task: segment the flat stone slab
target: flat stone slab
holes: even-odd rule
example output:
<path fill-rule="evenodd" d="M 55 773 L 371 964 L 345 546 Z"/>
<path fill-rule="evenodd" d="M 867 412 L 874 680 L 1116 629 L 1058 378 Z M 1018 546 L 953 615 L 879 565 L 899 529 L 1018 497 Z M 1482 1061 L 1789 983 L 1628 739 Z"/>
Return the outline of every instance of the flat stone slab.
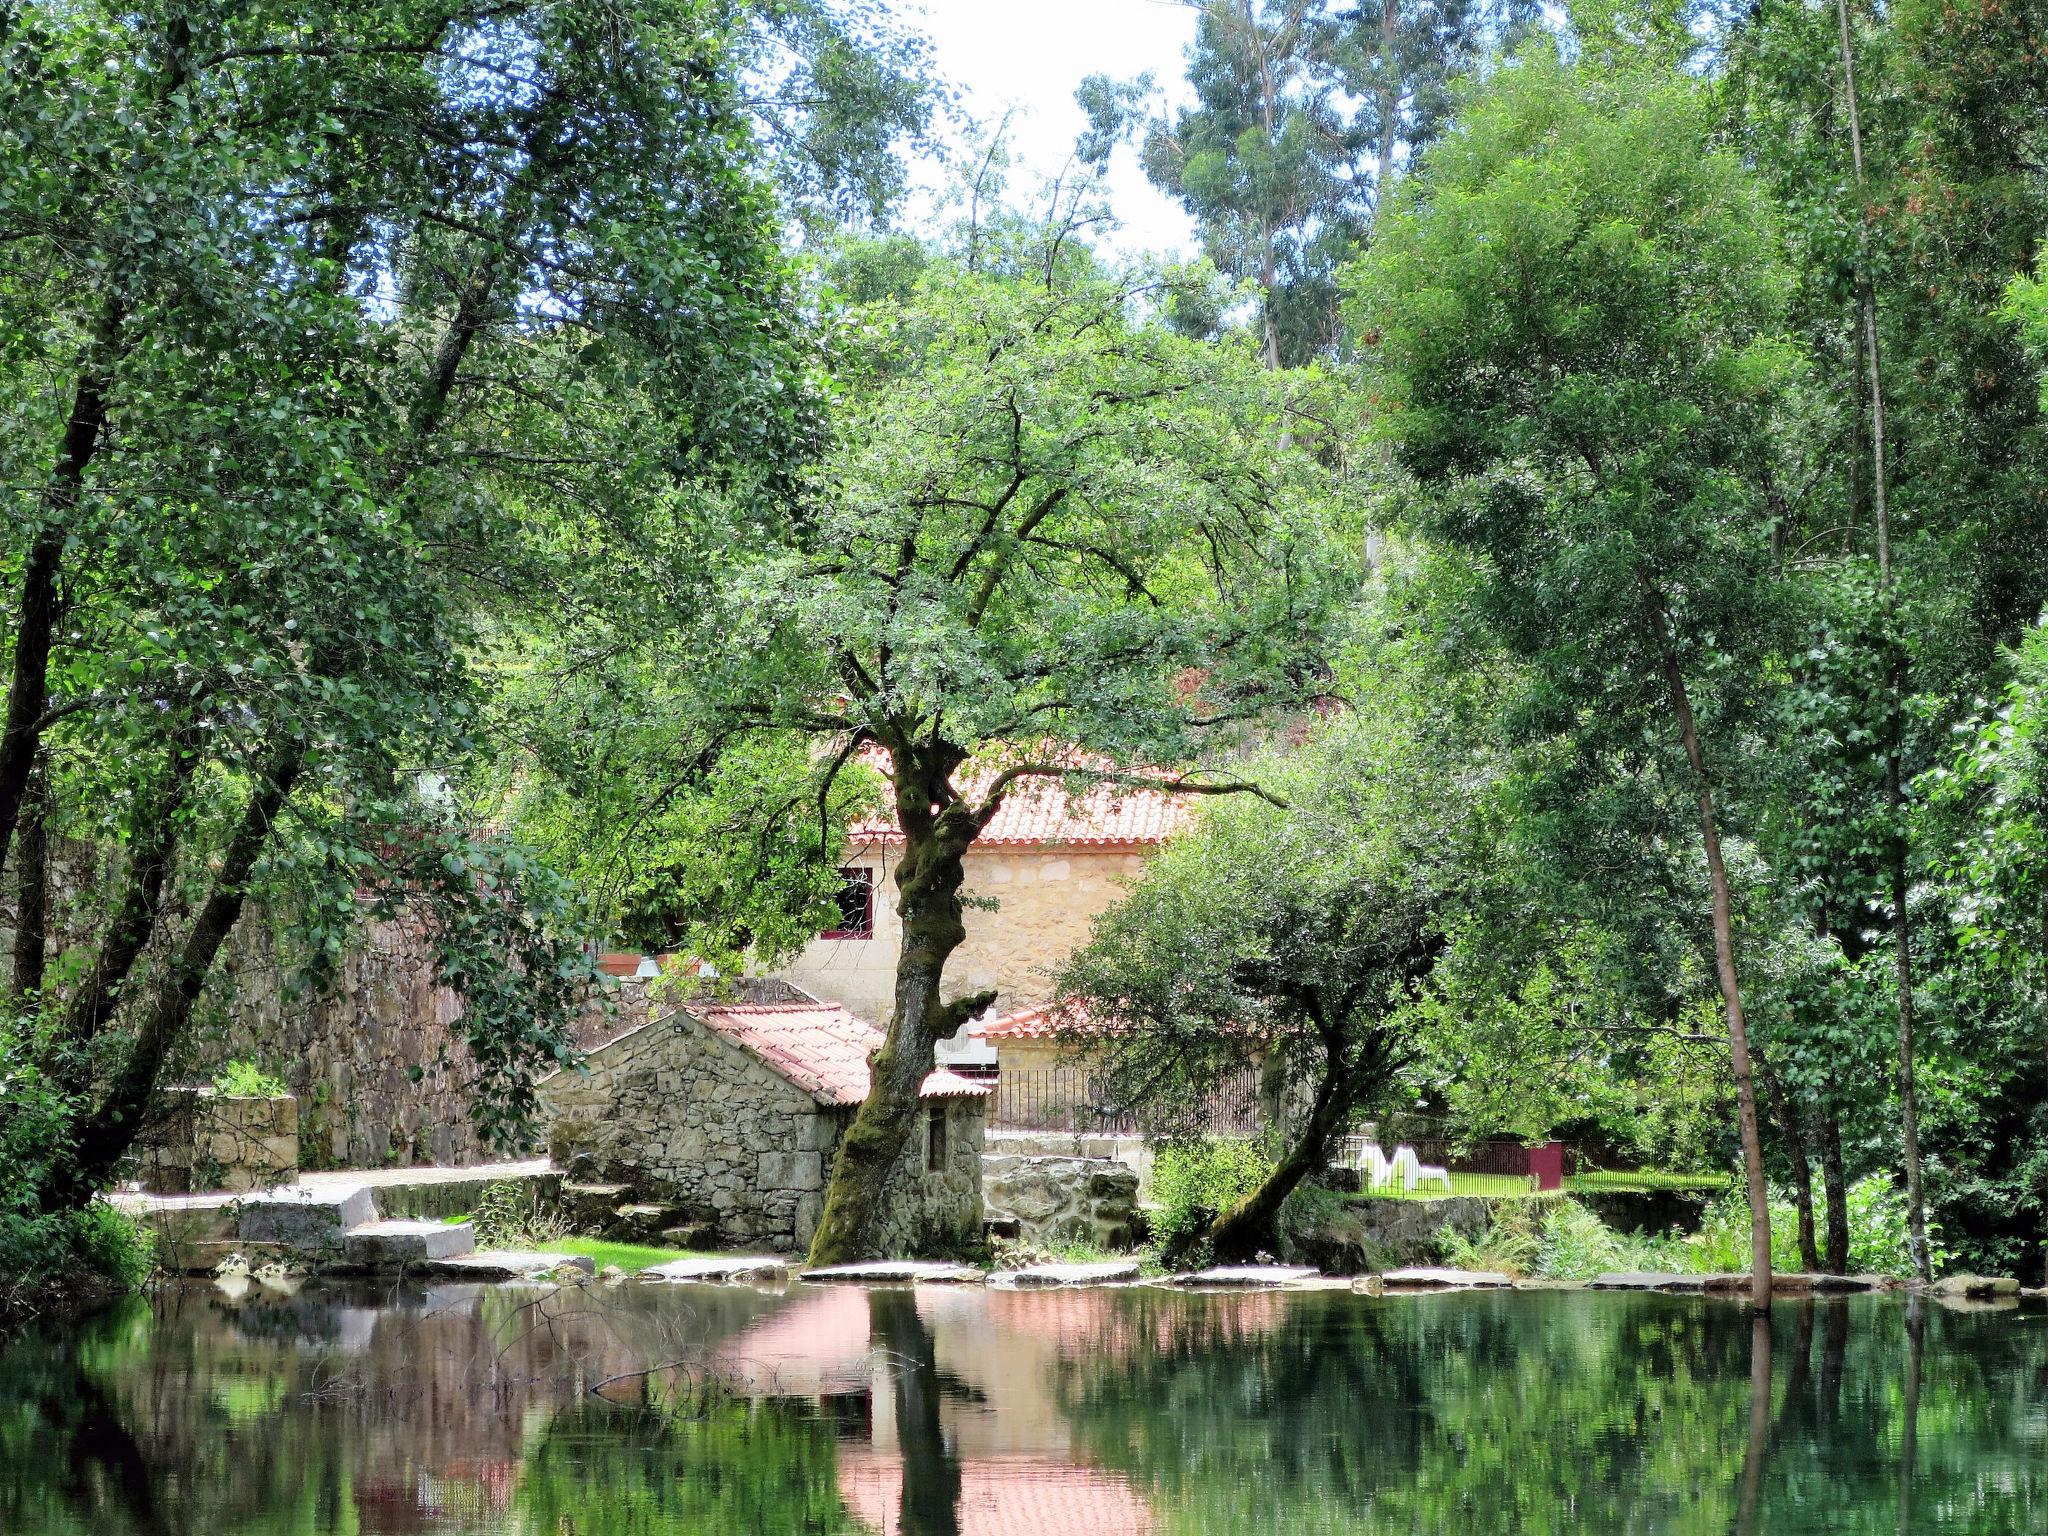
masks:
<path fill-rule="evenodd" d="M 295 1247 L 315 1250 L 337 1246 L 346 1231 L 378 1220 L 373 1191 L 366 1185 L 330 1187 L 289 1187 L 242 1197 L 236 1231 L 238 1236 L 249 1241 L 285 1243 Z"/>
<path fill-rule="evenodd" d="M 1058 1263 L 1033 1266 L 1008 1274 L 1007 1283 L 1020 1288 L 1083 1286 L 1121 1284 L 1135 1281 L 1141 1276 L 1140 1264 L 1135 1261 L 1108 1261 L 1088 1263 Z"/>
<path fill-rule="evenodd" d="M 715 1283 L 727 1283 L 787 1276 L 792 1261 L 772 1254 L 747 1256 L 677 1259 L 641 1270 L 637 1277 L 644 1281 Z"/>
<path fill-rule="evenodd" d="M 428 1262 L 425 1267 L 435 1275 L 476 1280 L 509 1280 L 538 1276 L 542 1278 L 565 1266 L 578 1270 L 585 1276 L 595 1276 L 594 1260 L 584 1256 L 557 1253 L 487 1250 Z"/>
<path fill-rule="evenodd" d="M 1944 1277 L 1934 1282 L 1930 1288 L 1932 1295 L 1983 1300 L 2018 1296 L 2021 1288 L 2017 1279 L 2010 1277 L 1989 1277 L 1970 1274 L 1958 1274 Z"/>
<path fill-rule="evenodd" d="M 393 1219 L 368 1222 L 341 1235 L 341 1259 L 345 1264 L 381 1267 L 458 1257 L 475 1252 L 474 1229 L 470 1223 L 450 1223 L 416 1219 Z"/>
<path fill-rule="evenodd" d="M 1387 1271 L 1380 1276 L 1384 1288 L 1388 1290 L 1429 1290 L 1510 1289 L 1513 1285 L 1511 1278 L 1498 1272 L 1472 1271 L 1441 1267 L 1416 1266 Z"/>
<path fill-rule="evenodd" d="M 1190 1288 L 1239 1289 L 1277 1288 L 1320 1278 L 1318 1271 L 1308 1267 L 1268 1265 L 1217 1266 L 1171 1277 L 1168 1284 Z"/>
<path fill-rule="evenodd" d="M 1672 1293 L 1703 1293 L 1707 1288 L 1707 1276 L 1666 1272 L 1609 1272 L 1587 1282 L 1587 1288 L 1594 1290 L 1633 1290 Z"/>
<path fill-rule="evenodd" d="M 983 1271 L 970 1267 L 938 1261 L 887 1260 L 826 1267 L 804 1271 L 802 1279 L 830 1283 L 981 1283 L 987 1278 Z"/>

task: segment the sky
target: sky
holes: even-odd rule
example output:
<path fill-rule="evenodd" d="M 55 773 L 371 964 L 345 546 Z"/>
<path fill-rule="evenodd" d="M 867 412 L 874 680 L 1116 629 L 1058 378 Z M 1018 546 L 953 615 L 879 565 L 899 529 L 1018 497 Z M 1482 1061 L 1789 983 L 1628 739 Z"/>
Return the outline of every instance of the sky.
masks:
<path fill-rule="evenodd" d="M 988 130 L 1013 111 L 1006 139 L 1013 162 L 1011 192 L 1030 192 L 1039 177 L 1056 177 L 1066 165 L 1085 119 L 1072 94 L 1086 75 L 1099 72 L 1121 80 L 1149 71 L 1160 84 L 1162 104 L 1187 100 L 1184 51 L 1194 34 L 1197 11 L 1174 0 L 901 0 L 900 21 L 932 41 L 937 72 L 961 92 L 963 109 Z M 1125 146 L 1113 159 L 1106 188 L 1123 228 L 1098 242 L 1121 252 L 1195 253 L 1192 224 L 1178 204 L 1158 192 L 1144 177 L 1133 149 Z M 913 225 L 934 221 L 949 173 L 929 162 L 915 171 L 909 215 Z M 967 153 L 966 132 L 955 122 L 950 135 L 957 153 Z"/>

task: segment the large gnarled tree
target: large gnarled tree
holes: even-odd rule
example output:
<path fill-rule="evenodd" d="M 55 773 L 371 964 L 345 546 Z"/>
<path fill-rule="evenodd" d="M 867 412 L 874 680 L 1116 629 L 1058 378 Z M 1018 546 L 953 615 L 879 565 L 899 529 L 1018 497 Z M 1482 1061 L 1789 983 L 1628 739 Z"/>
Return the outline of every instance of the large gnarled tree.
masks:
<path fill-rule="evenodd" d="M 963 857 L 1008 795 L 1039 780 L 1165 784 L 1201 795 L 1245 788 L 1229 770 L 1204 772 L 1227 736 L 1312 690 L 1312 656 L 1344 552 L 1334 480 L 1305 451 L 1283 446 L 1285 419 L 1313 382 L 1264 370 L 1253 343 L 1196 344 L 1146 317 L 1172 275 L 1107 272 L 1059 228 L 977 235 L 974 266 L 934 258 L 905 291 L 846 316 L 848 387 L 833 452 L 815 478 L 807 507 L 769 550 L 740 552 L 703 642 L 716 656 L 712 686 L 736 721 L 819 736 L 825 776 L 863 752 L 880 762 L 905 843 L 895 877 L 903 933 L 885 1042 L 873 1064 L 872 1089 L 841 1144 L 811 1258 L 821 1263 L 871 1256 L 879 1244 L 883 1186 L 904 1145 L 937 1042 L 990 1002 L 990 994 L 946 995 L 946 962 L 964 938 Z"/>

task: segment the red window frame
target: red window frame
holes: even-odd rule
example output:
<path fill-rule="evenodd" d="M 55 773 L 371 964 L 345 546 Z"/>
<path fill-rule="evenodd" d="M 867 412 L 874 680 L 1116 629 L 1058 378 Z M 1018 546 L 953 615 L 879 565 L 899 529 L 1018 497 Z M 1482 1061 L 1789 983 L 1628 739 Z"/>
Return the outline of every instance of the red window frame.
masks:
<path fill-rule="evenodd" d="M 820 933 L 820 938 L 838 940 L 866 940 L 874 937 L 874 908 L 876 872 L 868 865 L 841 866 L 838 872 L 842 879 L 842 886 L 837 898 L 840 908 L 841 920 L 839 924 Z M 848 920 L 855 909 L 850 899 L 858 892 L 860 900 L 858 926 L 848 926 Z"/>

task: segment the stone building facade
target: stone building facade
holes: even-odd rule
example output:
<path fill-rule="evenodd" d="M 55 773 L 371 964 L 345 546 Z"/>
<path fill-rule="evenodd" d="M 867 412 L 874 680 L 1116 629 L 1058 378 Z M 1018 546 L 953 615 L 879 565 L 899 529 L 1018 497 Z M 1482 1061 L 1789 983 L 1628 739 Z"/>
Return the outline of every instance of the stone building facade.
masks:
<path fill-rule="evenodd" d="M 630 1185 L 641 1196 L 684 1206 L 692 1220 L 713 1226 L 723 1243 L 801 1251 L 815 1232 L 833 1155 L 868 1087 L 868 1061 L 881 1032 L 836 1005 L 798 1004 L 692 1005 L 629 1029 L 591 1051 L 583 1071 L 566 1068 L 540 1087 L 552 1157 L 575 1174 Z M 920 1125 L 892 1176 L 883 1219 L 882 1251 L 895 1255 L 939 1251 L 979 1237 L 982 1218 L 981 1166 L 987 1086 L 940 1070 L 925 1079 Z"/>
<path fill-rule="evenodd" d="M 947 963 L 947 987 L 956 994 L 994 988 L 998 1013 L 1051 999 L 1051 977 L 1065 957 L 1088 938 L 1095 917 L 1118 900 L 1158 846 L 1190 820 L 1186 802 L 1152 791 L 1101 787 L 1071 800 L 1056 781 L 1029 781 L 1009 797 L 964 859 L 967 939 Z M 850 882 L 842 926 L 822 934 L 775 974 L 817 997 L 833 1000 L 870 1022 L 885 1022 L 893 1005 L 893 972 L 901 935 L 893 881 L 904 843 L 892 820 L 874 820 L 853 828 L 845 860 Z M 856 892 L 864 885 L 869 893 L 864 916 Z"/>

